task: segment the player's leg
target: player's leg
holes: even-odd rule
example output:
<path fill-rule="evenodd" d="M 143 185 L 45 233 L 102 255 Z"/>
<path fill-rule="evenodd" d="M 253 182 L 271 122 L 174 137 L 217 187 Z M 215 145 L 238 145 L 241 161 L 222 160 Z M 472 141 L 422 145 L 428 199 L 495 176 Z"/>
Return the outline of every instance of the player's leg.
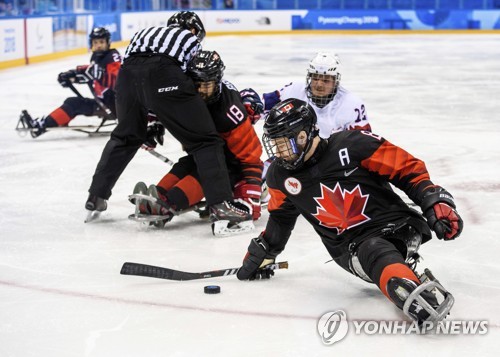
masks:
<path fill-rule="evenodd" d="M 63 126 L 67 126 L 71 120 L 75 118 L 78 115 L 93 116 L 97 108 L 97 104 L 93 99 L 76 97 L 70 97 L 65 100 L 63 104 L 48 115 L 44 117 L 34 119 L 25 111 L 22 112 L 21 119 L 25 122 L 26 126 L 32 129 L 31 133 L 34 138 L 37 137 L 46 132 L 47 127 L 48 128 Z"/>
<path fill-rule="evenodd" d="M 145 140 L 147 127 L 146 110 L 137 91 L 140 90 L 140 77 L 145 74 L 135 68 L 130 69 L 128 66 L 124 66 L 119 74 L 116 87 L 117 99 L 117 112 L 120 120 L 117 126 L 111 134 L 111 136 L 104 149 L 100 160 L 97 166 L 89 191 L 90 194 L 89 201 L 94 197 L 102 199 L 108 199 L 111 194 L 111 190 L 120 176 L 139 148 Z M 86 208 L 92 210 L 90 206 Z"/>
<path fill-rule="evenodd" d="M 166 128 L 183 146 L 186 151 L 193 156 L 208 204 L 210 205 L 233 199 L 229 181 L 228 173 L 223 150 L 223 141 L 218 134 L 206 105 L 195 89 L 194 82 L 175 64 L 166 60 L 155 69 L 155 75 L 152 80 L 152 91 L 150 92 L 151 108 Z"/>
<path fill-rule="evenodd" d="M 416 232 L 406 225 L 402 230 L 405 234 L 398 233 L 397 237 L 406 244 L 394 244 L 383 235 L 362 239 L 355 245 L 351 247 L 351 253 L 335 260 L 338 264 L 357 276 L 367 281 L 375 283 L 384 295 L 411 318 L 420 322 L 428 320 L 436 321 L 444 318 L 452 306 L 445 302 L 439 303 L 433 291 L 436 286 L 427 282 L 423 283 L 408 263 L 406 255 L 408 247 L 400 248 L 413 240 Z M 439 284 L 439 291 L 443 296 L 449 293 Z"/>

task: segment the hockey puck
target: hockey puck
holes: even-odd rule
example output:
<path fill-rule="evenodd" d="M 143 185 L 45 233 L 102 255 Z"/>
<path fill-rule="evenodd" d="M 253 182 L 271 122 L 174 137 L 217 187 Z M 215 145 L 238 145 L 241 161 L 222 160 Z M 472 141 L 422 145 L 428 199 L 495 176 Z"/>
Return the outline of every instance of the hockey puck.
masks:
<path fill-rule="evenodd" d="M 204 292 L 207 294 L 216 294 L 220 293 L 221 289 L 220 286 L 214 285 L 204 286 Z"/>

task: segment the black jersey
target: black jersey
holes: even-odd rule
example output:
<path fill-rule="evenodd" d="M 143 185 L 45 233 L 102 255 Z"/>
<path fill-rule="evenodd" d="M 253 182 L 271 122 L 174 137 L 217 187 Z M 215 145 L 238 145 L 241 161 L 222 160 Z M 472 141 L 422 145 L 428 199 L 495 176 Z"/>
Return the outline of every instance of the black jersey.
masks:
<path fill-rule="evenodd" d="M 189 31 L 178 27 L 150 27 L 137 32 L 133 37 L 125 52 L 124 59 L 134 54 L 163 54 L 177 60 L 185 72 L 187 64 L 190 60 L 201 48 L 200 44 L 197 37 Z"/>
<path fill-rule="evenodd" d="M 321 142 L 313 158 L 307 161 L 303 168 L 293 171 L 287 170 L 273 162 L 268 170 L 267 181 L 271 197 L 268 208 L 270 216 L 265 233 L 265 239 L 270 243 L 271 251 L 278 253 L 283 249 L 299 214 L 303 215 L 321 237 L 333 258 L 346 253 L 346 246 L 355 238 L 363 236 L 386 225 L 406 218 L 416 222 L 420 229 L 426 233 L 424 240 L 429 239 L 430 233 L 421 214 L 411 208 L 389 187 L 391 183 L 406 193 L 416 204 L 420 204 L 425 190 L 433 186 L 424 163 L 405 151 L 371 132 L 357 130 L 340 132 Z"/>
<path fill-rule="evenodd" d="M 214 122 L 218 133 L 225 140 L 225 155 L 228 166 L 237 166 L 238 171 L 242 172 L 242 178 L 249 183 L 261 184 L 263 164 L 260 158 L 262 154 L 262 147 L 257 135 L 248 118 L 246 110 L 242 102 L 239 92 L 234 85 L 227 81 L 223 80 L 221 84 L 221 92 L 219 100 L 213 103 L 208 104 L 207 106 Z"/>
<path fill-rule="evenodd" d="M 93 53 L 91 57 L 91 64 L 94 63 L 98 65 L 104 70 L 104 72 L 101 78 L 94 80 L 93 84 L 95 95 L 102 99 L 103 99 L 107 91 L 113 91 L 111 101 L 114 101 L 114 89 L 121 64 L 121 56 L 119 52 L 115 49 L 109 49 L 109 50 L 102 52 Z M 113 105 L 114 108 L 114 102 Z"/>

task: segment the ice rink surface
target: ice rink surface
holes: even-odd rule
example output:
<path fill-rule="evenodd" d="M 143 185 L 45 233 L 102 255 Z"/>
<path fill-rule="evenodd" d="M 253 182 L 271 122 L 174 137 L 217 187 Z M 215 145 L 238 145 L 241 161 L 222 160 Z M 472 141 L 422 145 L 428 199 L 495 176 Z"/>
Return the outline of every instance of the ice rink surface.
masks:
<path fill-rule="evenodd" d="M 500 212 L 500 35 L 303 35 L 207 37 L 203 48 L 218 50 L 227 67 L 225 78 L 241 89 L 250 86 L 261 93 L 274 90 L 291 81 L 304 81 L 308 60 L 319 50 L 337 51 L 343 63 L 342 84 L 364 99 L 374 131 L 425 161 L 434 182 L 447 188 L 455 197 L 466 226 L 460 239 L 448 243 L 434 239 L 419 250 L 424 258 L 418 270 L 429 267 L 456 299 L 450 320 L 488 320 L 487 335 L 355 335 L 352 321 L 404 320 L 404 316 L 374 286 L 359 280 L 332 263 L 319 238 L 301 218 L 280 260 L 289 260 L 290 269 L 278 271 L 271 281 L 240 282 L 234 277 L 180 282 L 119 275 L 120 269 L 125 260 L 195 272 L 239 266 L 250 240 L 266 226 L 267 211 L 257 223 L 255 232 L 227 238 L 213 238 L 209 225 L 192 213 L 176 218 L 163 231 L 142 226 L 126 218 L 134 209 L 127 199 L 137 181 L 156 183 L 170 167 L 143 151 L 139 151 L 116 185 L 102 221 L 84 224 L 84 205 L 93 173 L 107 138 L 93 138 L 71 131 L 50 132 L 36 139 L 21 137 L 14 131 L 21 109 L 27 109 L 34 117 L 48 114 L 73 93 L 57 84 L 57 73 L 88 62 L 88 55 L 0 71 L 0 311 L 0 357 L 62 356 L 365 356 L 496 356 L 500 347 L 500 238 L 499 231 Z M 322 314 L 344 309 L 350 322 L 348 336 L 329 347 L 322 343 L 316 328 Z M 179 144 L 169 137 L 158 151 L 174 160 L 183 155 Z M 211 296 L 203 293 L 204 285 L 219 284 L 223 293 Z M 97 118 L 76 118 L 71 124 L 99 123 Z M 256 125 L 261 133 L 262 122 Z"/>

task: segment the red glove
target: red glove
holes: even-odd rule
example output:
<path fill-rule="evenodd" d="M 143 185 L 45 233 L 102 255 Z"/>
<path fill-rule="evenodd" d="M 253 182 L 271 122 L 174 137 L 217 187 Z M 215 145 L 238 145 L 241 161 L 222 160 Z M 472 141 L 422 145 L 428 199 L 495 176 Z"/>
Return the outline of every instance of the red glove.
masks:
<path fill-rule="evenodd" d="M 430 189 L 426 192 L 421 205 L 422 211 L 427 220 L 428 225 L 435 233 L 439 239 L 452 240 L 458 237 L 461 233 L 463 229 L 463 221 L 455 209 L 455 205 L 453 197 L 449 192 L 438 186 Z"/>
<path fill-rule="evenodd" d="M 452 207 L 445 203 L 441 202 L 435 204 L 432 208 L 432 212 L 427 211 L 426 215 L 429 222 L 434 222 L 432 229 L 434 230 L 438 238 L 446 240 L 451 240 L 457 238 L 460 234 L 463 228 L 463 222 L 461 218 L 456 211 Z"/>
<path fill-rule="evenodd" d="M 256 184 L 250 184 L 245 181 L 240 181 L 235 185 L 233 193 L 235 200 L 243 204 L 247 207 L 252 215 L 254 221 L 261 217 L 261 207 L 260 203 L 261 191 L 261 186 Z"/>

